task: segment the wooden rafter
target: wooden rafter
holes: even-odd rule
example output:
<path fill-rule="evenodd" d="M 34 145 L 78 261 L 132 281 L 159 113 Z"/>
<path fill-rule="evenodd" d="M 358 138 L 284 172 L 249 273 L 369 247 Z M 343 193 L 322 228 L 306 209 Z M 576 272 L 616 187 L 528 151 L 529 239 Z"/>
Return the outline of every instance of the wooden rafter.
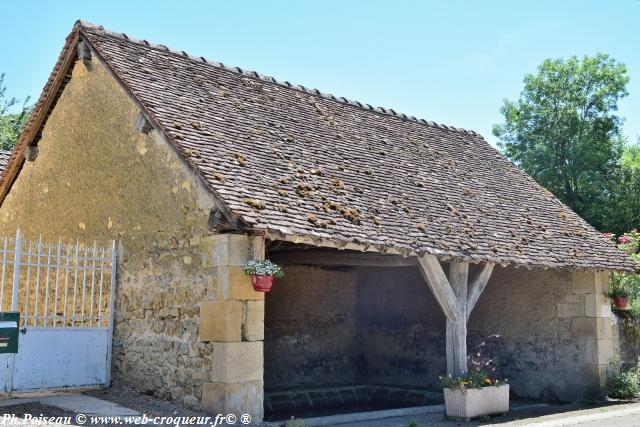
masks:
<path fill-rule="evenodd" d="M 397 255 L 387 255 L 375 253 L 369 253 L 345 251 L 339 251 L 323 249 L 306 249 L 278 251 L 271 248 L 270 259 L 275 262 L 280 264 L 297 265 L 340 266 L 385 267 L 403 267 L 416 265 L 416 261 L 415 257 L 404 257 Z"/>

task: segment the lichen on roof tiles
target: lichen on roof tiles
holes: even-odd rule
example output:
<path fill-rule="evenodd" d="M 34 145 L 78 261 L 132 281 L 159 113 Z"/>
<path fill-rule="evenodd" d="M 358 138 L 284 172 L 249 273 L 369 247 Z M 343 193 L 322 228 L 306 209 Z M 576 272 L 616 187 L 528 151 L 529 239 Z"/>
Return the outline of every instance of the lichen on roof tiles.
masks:
<path fill-rule="evenodd" d="M 11 151 L 4 150 L 0 150 L 0 172 L 3 172 L 7 166 L 8 163 L 12 153 Z"/>
<path fill-rule="evenodd" d="M 73 30 L 85 38 L 207 184 L 229 210 L 254 228 L 308 238 L 314 241 L 329 240 L 341 248 L 353 243 L 385 252 L 391 250 L 404 254 L 428 253 L 475 262 L 482 261 L 553 268 L 632 270 L 636 266 L 583 220 L 495 150 L 478 133 L 436 123 L 307 88 L 170 49 L 86 23 L 77 23 Z"/>

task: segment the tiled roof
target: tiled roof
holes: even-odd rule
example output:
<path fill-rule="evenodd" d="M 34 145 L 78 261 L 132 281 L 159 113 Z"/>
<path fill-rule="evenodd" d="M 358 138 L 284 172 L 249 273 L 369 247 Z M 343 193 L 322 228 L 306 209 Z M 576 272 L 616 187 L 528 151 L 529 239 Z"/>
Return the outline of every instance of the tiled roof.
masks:
<path fill-rule="evenodd" d="M 0 173 L 4 171 L 8 163 L 9 159 L 11 155 L 11 151 L 1 150 L 0 151 Z"/>
<path fill-rule="evenodd" d="M 250 229 L 267 231 L 269 235 L 296 236 L 343 245 L 352 244 L 371 249 L 412 254 L 428 253 L 476 262 L 483 261 L 554 268 L 631 270 L 636 266 L 589 225 L 495 150 L 477 133 L 409 117 L 389 109 L 376 108 L 250 72 L 172 50 L 88 24 L 77 24 L 75 28 L 84 37 L 192 166 L 213 192 Z"/>

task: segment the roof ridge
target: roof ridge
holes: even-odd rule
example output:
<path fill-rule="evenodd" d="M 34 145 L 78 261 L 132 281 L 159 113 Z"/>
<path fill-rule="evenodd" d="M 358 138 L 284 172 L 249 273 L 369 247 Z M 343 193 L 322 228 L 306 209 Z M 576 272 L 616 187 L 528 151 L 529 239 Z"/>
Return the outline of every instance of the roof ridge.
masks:
<path fill-rule="evenodd" d="M 388 115 L 417 123 L 431 127 L 468 134 L 477 137 L 483 138 L 481 134 L 473 130 L 466 129 L 443 124 L 398 112 L 391 108 L 375 107 L 367 103 L 349 99 L 345 97 L 338 97 L 329 93 L 323 92 L 318 89 L 293 84 L 288 81 L 281 81 L 271 76 L 265 75 L 252 70 L 246 70 L 239 67 L 234 67 L 228 66 L 220 62 L 211 60 L 201 56 L 195 56 L 190 54 L 185 51 L 179 51 L 162 44 L 151 43 L 145 39 L 138 39 L 130 36 L 125 33 L 108 30 L 104 26 L 92 23 L 83 20 L 79 20 L 74 24 L 82 28 L 86 28 L 95 31 L 99 31 L 106 35 L 120 38 L 152 48 L 161 50 L 185 57 L 196 62 L 203 63 L 225 70 L 249 77 L 256 78 L 266 82 L 289 88 L 344 104 L 352 106 L 376 113 Z"/>

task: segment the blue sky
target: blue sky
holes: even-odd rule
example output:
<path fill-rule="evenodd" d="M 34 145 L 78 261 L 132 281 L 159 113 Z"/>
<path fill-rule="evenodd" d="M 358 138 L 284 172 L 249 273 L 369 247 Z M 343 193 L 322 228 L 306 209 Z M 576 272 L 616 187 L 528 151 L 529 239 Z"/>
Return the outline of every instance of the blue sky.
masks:
<path fill-rule="evenodd" d="M 603 51 L 627 65 L 631 81 L 629 87 L 630 96 L 620 103 L 620 114 L 626 118 L 625 134 L 635 141 L 640 130 L 640 0 L 472 1 L 237 1 L 72 1 L 58 2 L 22 0 L 2 3 L 3 18 L 0 27 L 0 72 L 5 72 L 9 95 L 38 97 L 74 20 L 81 18 L 127 34 L 232 65 L 254 70 L 284 80 L 435 121 L 478 131 L 494 144 L 491 126 L 500 121 L 499 109 L 504 98 L 516 98 L 522 87 L 523 75 L 534 71 L 544 58 L 590 55 Z"/>

